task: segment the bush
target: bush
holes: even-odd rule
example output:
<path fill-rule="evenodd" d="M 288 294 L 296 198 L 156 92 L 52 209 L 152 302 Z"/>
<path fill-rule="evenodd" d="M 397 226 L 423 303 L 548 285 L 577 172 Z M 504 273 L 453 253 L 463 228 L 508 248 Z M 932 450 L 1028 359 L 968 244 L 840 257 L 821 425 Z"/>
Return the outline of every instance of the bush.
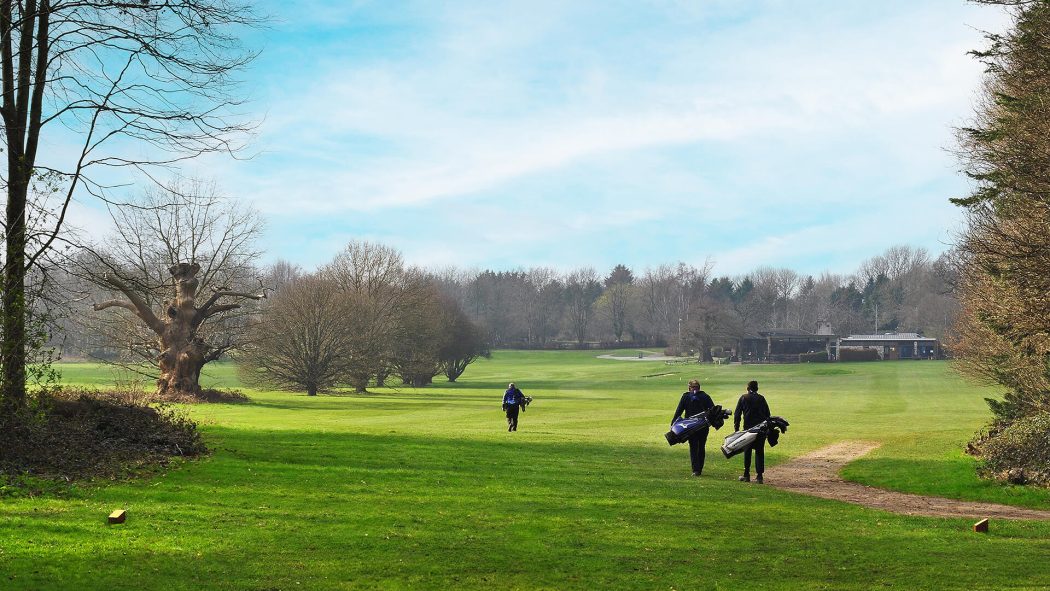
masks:
<path fill-rule="evenodd" d="M 873 349 L 841 349 L 838 357 L 840 361 L 874 361 L 879 360 L 878 350 Z"/>
<path fill-rule="evenodd" d="M 820 362 L 825 362 L 829 361 L 828 353 L 825 350 L 820 352 L 815 352 L 799 354 L 799 363 Z"/>
<path fill-rule="evenodd" d="M 208 388 L 192 394 L 173 390 L 161 393 L 155 391 L 150 381 L 140 377 L 116 379 L 113 388 L 106 390 L 87 390 L 74 388 L 58 395 L 67 399 L 84 395 L 97 400 L 103 400 L 122 404 L 141 405 L 163 403 L 195 404 L 200 403 L 249 403 L 250 398 L 238 390 Z"/>
<path fill-rule="evenodd" d="M 967 445 L 967 452 L 980 458 L 978 470 L 982 476 L 1018 484 L 1030 483 L 1050 487 L 1050 414 L 1045 412 L 1022 418 L 1002 427 L 993 427 L 991 431 L 979 435 Z"/>
<path fill-rule="evenodd" d="M 26 490 L 24 484 L 34 481 L 26 476 L 67 481 L 97 477 L 115 478 L 131 475 L 142 469 L 165 464 L 173 457 L 197 456 L 208 452 L 194 422 L 167 406 L 153 407 L 127 397 L 127 393 L 115 392 L 107 393 L 78 388 L 58 392 L 39 401 L 35 414 L 20 417 L 3 427 L 4 437 L 0 438 L 0 485 L 9 495 L 11 490 Z"/>

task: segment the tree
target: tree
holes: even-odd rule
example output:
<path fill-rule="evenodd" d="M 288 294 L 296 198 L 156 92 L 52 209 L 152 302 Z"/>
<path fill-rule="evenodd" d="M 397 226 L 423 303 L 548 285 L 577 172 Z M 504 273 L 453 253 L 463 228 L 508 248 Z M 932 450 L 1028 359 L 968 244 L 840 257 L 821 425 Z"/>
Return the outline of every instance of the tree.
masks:
<path fill-rule="evenodd" d="M 157 387 L 159 393 L 176 392 L 196 395 L 200 391 L 199 376 L 203 366 L 244 344 L 242 302 L 264 298 L 253 262 L 259 254 L 254 244 L 263 227 L 256 211 L 222 197 L 212 184 L 179 179 L 163 190 L 151 190 L 132 208 L 112 208 L 116 233 L 102 246 L 84 252 L 81 275 L 102 288 L 117 292 L 124 298 L 96 302 L 94 311 L 118 308 L 130 311 L 135 318 L 118 318 L 108 324 L 109 344 L 125 349 L 133 360 L 153 363 L 158 368 Z M 207 299 L 198 303 L 203 293 Z"/>
<path fill-rule="evenodd" d="M 442 361 L 439 355 L 447 337 L 445 330 L 447 323 L 445 316 L 446 310 L 442 307 L 437 288 L 421 274 L 414 277 L 413 296 L 411 304 L 402 310 L 398 319 L 399 337 L 393 340 L 389 360 L 391 370 L 402 379 L 403 383 L 419 388 L 432 383 L 433 377 L 442 372 Z"/>
<path fill-rule="evenodd" d="M 967 210 L 967 226 L 957 245 L 957 284 L 961 307 L 951 348 L 960 361 L 958 367 L 968 376 L 1001 387 L 1002 399 L 988 399 L 994 424 L 967 448 L 982 457 L 981 472 L 1016 483 L 1037 482 L 1050 485 L 1050 459 L 1046 444 L 1047 426 L 1050 422 L 1050 231 L 1050 136 L 1045 132 L 1050 126 L 1050 3 L 1007 1 L 991 2 L 1013 6 L 1014 26 L 1003 35 L 988 35 L 991 45 L 986 52 L 974 52 L 987 66 L 983 98 L 973 125 L 960 131 L 960 151 L 967 175 L 976 182 L 971 195 L 953 201 Z"/>
<path fill-rule="evenodd" d="M 236 107 L 242 101 L 233 92 L 232 75 L 254 57 L 241 49 L 234 28 L 258 22 L 248 7 L 223 0 L 176 0 L 160 3 L 122 3 L 105 0 L 31 0 L 0 2 L 0 110 L 7 161 L 4 178 L 7 202 L 4 218 L 4 261 L 2 281 L 2 346 L 0 350 L 0 413 L 9 416 L 24 406 L 26 390 L 26 276 L 61 238 L 67 211 L 74 196 L 83 193 L 105 198 L 113 170 L 125 167 L 142 171 L 210 152 L 227 152 L 238 148 L 237 142 L 249 126 L 237 121 Z M 66 151 L 39 152 L 52 129 L 80 137 L 79 147 L 67 162 L 53 161 Z M 43 212 L 40 229 L 31 230 L 26 220 L 33 211 Z M 33 181 L 44 181 L 49 190 L 34 194 Z"/>
<path fill-rule="evenodd" d="M 863 262 L 858 270 L 856 279 L 858 284 L 864 284 L 864 309 L 875 331 L 886 330 L 917 330 L 921 325 L 921 301 L 931 287 L 928 282 L 935 272 L 926 249 L 897 245 L 889 248 L 882 254 L 873 257 Z"/>
<path fill-rule="evenodd" d="M 314 275 L 306 275 L 298 278 L 275 294 L 260 321 L 253 326 L 250 344 L 238 358 L 241 375 L 247 383 L 269 385 L 295 390 L 305 390 L 310 397 L 344 383 L 353 370 L 352 344 L 354 308 L 352 297 L 334 282 Z"/>
<path fill-rule="evenodd" d="M 353 296 L 355 327 L 352 339 L 348 341 L 351 362 L 350 381 L 358 392 L 364 392 L 370 380 L 374 378 L 380 386 L 396 361 L 396 347 L 403 346 L 406 341 L 419 336 L 411 333 L 409 314 L 414 314 L 425 300 L 425 290 L 429 288 L 429 281 L 420 271 L 406 268 L 401 253 L 390 247 L 366 241 L 353 241 L 328 264 L 320 270 L 321 276 L 332 281 L 344 292 Z"/>
<path fill-rule="evenodd" d="M 622 264 L 617 264 L 605 279 L 605 293 L 608 299 L 608 306 L 613 334 L 617 342 L 621 341 L 622 337 L 627 325 L 627 310 L 634 278 L 631 270 Z"/>
<path fill-rule="evenodd" d="M 438 357 L 443 371 L 449 382 L 455 382 L 464 372 L 467 366 L 481 357 L 489 358 L 491 354 L 483 330 L 471 321 L 455 301 L 447 297 L 441 297 L 440 304 L 443 312 L 442 345 L 438 352 Z"/>
<path fill-rule="evenodd" d="M 1050 411 L 1050 266 L 1050 160 L 1050 62 L 1050 5 L 1044 2 L 987 2 L 1014 6 L 1014 27 L 1003 35 L 989 35 L 990 49 L 973 53 L 987 65 L 983 98 L 972 126 L 960 130 L 960 152 L 967 174 L 977 183 L 971 195 L 953 201 L 967 210 L 968 225 L 959 242 L 958 281 L 961 308 L 953 350 L 961 360 L 960 367 L 970 376 L 999 385 L 1006 390 L 1003 400 L 992 402 L 992 410 L 1001 427 L 1024 416 Z"/>
<path fill-rule="evenodd" d="M 677 267 L 676 275 L 680 314 L 684 331 L 682 341 L 698 349 L 698 361 L 712 361 L 711 347 L 721 335 L 722 324 L 721 319 L 722 306 L 708 291 L 708 280 L 713 264 L 708 260 L 704 266 L 699 268 L 681 263 Z"/>
<path fill-rule="evenodd" d="M 576 270 L 568 274 L 565 280 L 565 294 L 569 320 L 572 332 L 578 344 L 581 348 L 587 336 L 587 331 L 593 316 L 594 304 L 601 294 L 601 286 L 598 282 L 596 273 L 593 268 L 585 268 Z"/>

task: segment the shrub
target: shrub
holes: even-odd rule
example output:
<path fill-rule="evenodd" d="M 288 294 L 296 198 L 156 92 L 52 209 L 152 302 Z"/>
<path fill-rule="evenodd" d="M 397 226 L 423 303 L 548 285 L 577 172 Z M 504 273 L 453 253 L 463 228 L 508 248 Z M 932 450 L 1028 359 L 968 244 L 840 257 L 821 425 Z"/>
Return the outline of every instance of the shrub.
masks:
<path fill-rule="evenodd" d="M 1031 483 L 1050 487 L 1050 413 L 1045 412 L 1022 418 L 1002 427 L 993 427 L 989 432 L 979 434 L 967 447 L 967 451 L 981 459 L 977 469 L 982 476 L 1018 484 Z"/>
<path fill-rule="evenodd" d="M 819 352 L 812 352 L 799 354 L 799 362 L 803 363 L 816 362 L 827 362 L 829 359 L 827 351 L 821 351 Z"/>
<path fill-rule="evenodd" d="M 878 351 L 874 349 L 841 349 L 839 352 L 839 361 L 875 361 L 879 359 Z"/>
<path fill-rule="evenodd" d="M 195 423 L 168 406 L 152 407 L 121 392 L 101 392 L 79 388 L 60 391 L 41 400 L 34 416 L 20 418 L 4 429 L 4 437 L 0 438 L 0 485 L 25 489 L 18 484 L 32 482 L 25 475 L 68 481 L 96 477 L 122 477 L 154 465 L 164 465 L 172 457 L 198 456 L 207 452 Z"/>

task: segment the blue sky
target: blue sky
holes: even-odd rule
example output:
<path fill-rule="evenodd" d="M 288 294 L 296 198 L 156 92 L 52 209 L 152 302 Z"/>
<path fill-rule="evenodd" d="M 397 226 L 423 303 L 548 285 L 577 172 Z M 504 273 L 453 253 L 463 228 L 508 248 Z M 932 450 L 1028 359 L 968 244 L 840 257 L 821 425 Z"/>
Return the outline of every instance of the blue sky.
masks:
<path fill-rule="evenodd" d="M 401 249 L 409 261 L 427 266 L 511 268 L 593 266 L 603 271 L 620 262 L 638 269 L 670 262 L 714 262 L 718 273 L 735 275 L 760 265 L 786 266 L 808 273 L 852 271 L 860 261 L 903 242 L 940 253 L 962 220 L 948 199 L 968 191 L 951 151 L 953 128 L 971 115 L 982 69 L 966 52 L 983 46 L 980 30 L 1001 30 L 1007 22 L 1001 11 L 954 0 L 809 1 L 546 1 L 515 2 L 261 2 L 275 21 L 246 41 L 263 52 L 244 76 L 253 112 L 262 120 L 248 160 L 205 159 L 188 166 L 186 173 L 214 177 L 227 193 L 253 203 L 267 217 L 266 257 L 286 259 L 311 268 L 326 261 L 351 238 L 379 241 Z"/>

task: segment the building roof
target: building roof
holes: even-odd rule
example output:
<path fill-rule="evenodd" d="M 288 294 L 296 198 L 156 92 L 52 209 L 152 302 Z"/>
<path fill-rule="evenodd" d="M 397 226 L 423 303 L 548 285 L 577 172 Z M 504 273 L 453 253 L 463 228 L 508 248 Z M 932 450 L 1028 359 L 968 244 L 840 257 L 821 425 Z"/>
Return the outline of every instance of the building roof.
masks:
<path fill-rule="evenodd" d="M 817 340 L 824 341 L 835 336 L 830 334 L 817 334 L 798 329 L 790 329 L 784 328 L 782 329 L 773 329 L 747 333 L 744 337 L 745 339 L 760 340 L 764 340 L 768 338 L 779 339 L 794 339 Z"/>
<path fill-rule="evenodd" d="M 922 336 L 917 333 L 887 333 L 883 334 L 861 335 L 852 335 L 838 339 L 843 342 L 856 341 L 913 341 L 936 342 L 936 338 Z"/>

